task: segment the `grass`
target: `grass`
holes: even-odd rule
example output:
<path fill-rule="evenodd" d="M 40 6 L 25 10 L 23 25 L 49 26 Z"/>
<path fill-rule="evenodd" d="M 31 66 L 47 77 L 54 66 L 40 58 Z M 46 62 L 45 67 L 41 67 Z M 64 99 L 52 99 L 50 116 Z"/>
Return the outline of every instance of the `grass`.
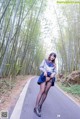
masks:
<path fill-rule="evenodd" d="M 76 84 L 75 85 L 67 86 L 64 84 L 58 83 L 59 87 L 65 91 L 65 92 L 70 93 L 74 95 L 76 95 L 80 97 L 80 85 Z"/>

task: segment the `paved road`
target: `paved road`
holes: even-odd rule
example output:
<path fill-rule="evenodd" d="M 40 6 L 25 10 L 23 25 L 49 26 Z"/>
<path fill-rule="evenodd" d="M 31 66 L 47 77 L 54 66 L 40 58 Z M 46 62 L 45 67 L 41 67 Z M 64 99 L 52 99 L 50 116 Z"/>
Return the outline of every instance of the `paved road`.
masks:
<path fill-rule="evenodd" d="M 62 119 L 80 119 L 80 107 L 77 105 L 66 96 L 55 86 L 53 88 L 52 86 L 48 94 L 48 96 L 46 100 L 43 105 L 42 112 L 42 117 L 37 117 L 33 111 L 34 105 L 35 105 L 36 97 L 38 93 L 39 89 L 39 85 L 36 84 L 37 80 L 37 78 L 33 79 L 30 83 L 26 96 L 24 102 L 21 114 L 20 119 L 40 119 L 38 118 L 45 119 L 59 119 L 57 118 Z"/>

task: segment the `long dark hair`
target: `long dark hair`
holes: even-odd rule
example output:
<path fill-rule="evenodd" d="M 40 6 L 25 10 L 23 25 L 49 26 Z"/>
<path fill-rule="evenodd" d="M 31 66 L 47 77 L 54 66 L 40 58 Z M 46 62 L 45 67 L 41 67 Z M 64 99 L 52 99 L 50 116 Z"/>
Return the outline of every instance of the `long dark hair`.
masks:
<path fill-rule="evenodd" d="M 53 55 L 56 59 L 56 53 L 52 52 L 52 54 L 51 52 L 48 58 L 48 61 L 50 61 L 50 57 Z M 54 63 L 55 63 L 55 59 L 51 61 L 53 62 Z"/>

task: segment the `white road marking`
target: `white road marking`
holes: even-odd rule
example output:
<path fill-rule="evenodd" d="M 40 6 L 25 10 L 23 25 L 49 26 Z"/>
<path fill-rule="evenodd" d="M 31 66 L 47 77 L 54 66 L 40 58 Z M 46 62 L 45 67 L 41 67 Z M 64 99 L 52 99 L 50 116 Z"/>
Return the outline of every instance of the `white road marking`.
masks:
<path fill-rule="evenodd" d="M 56 87 L 65 95 L 78 106 L 80 107 L 80 105 L 71 97 L 64 91 L 56 84 Z"/>
<path fill-rule="evenodd" d="M 27 90 L 31 80 L 30 78 L 29 80 L 26 84 L 22 91 L 16 104 L 12 114 L 10 118 L 11 119 L 20 119 L 21 112 L 24 101 Z"/>

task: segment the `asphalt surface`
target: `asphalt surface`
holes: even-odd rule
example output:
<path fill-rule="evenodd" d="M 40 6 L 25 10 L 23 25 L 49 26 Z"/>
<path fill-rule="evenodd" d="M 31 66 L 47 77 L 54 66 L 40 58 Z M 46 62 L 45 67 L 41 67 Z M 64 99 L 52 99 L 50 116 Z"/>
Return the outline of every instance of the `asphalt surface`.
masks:
<path fill-rule="evenodd" d="M 39 118 L 44 119 L 59 119 L 57 118 L 62 119 L 80 119 L 80 107 L 71 100 L 59 90 L 56 86 L 52 87 L 51 88 L 49 91 L 47 98 L 44 103 L 42 109 L 42 115 L 41 117 L 37 117 L 33 111 L 33 110 L 35 103 L 37 95 L 39 91 L 39 85 L 37 85 L 37 78 L 33 79 L 32 79 L 28 88 L 27 94 L 26 94 L 22 109 L 20 119 L 41 119 Z"/>

